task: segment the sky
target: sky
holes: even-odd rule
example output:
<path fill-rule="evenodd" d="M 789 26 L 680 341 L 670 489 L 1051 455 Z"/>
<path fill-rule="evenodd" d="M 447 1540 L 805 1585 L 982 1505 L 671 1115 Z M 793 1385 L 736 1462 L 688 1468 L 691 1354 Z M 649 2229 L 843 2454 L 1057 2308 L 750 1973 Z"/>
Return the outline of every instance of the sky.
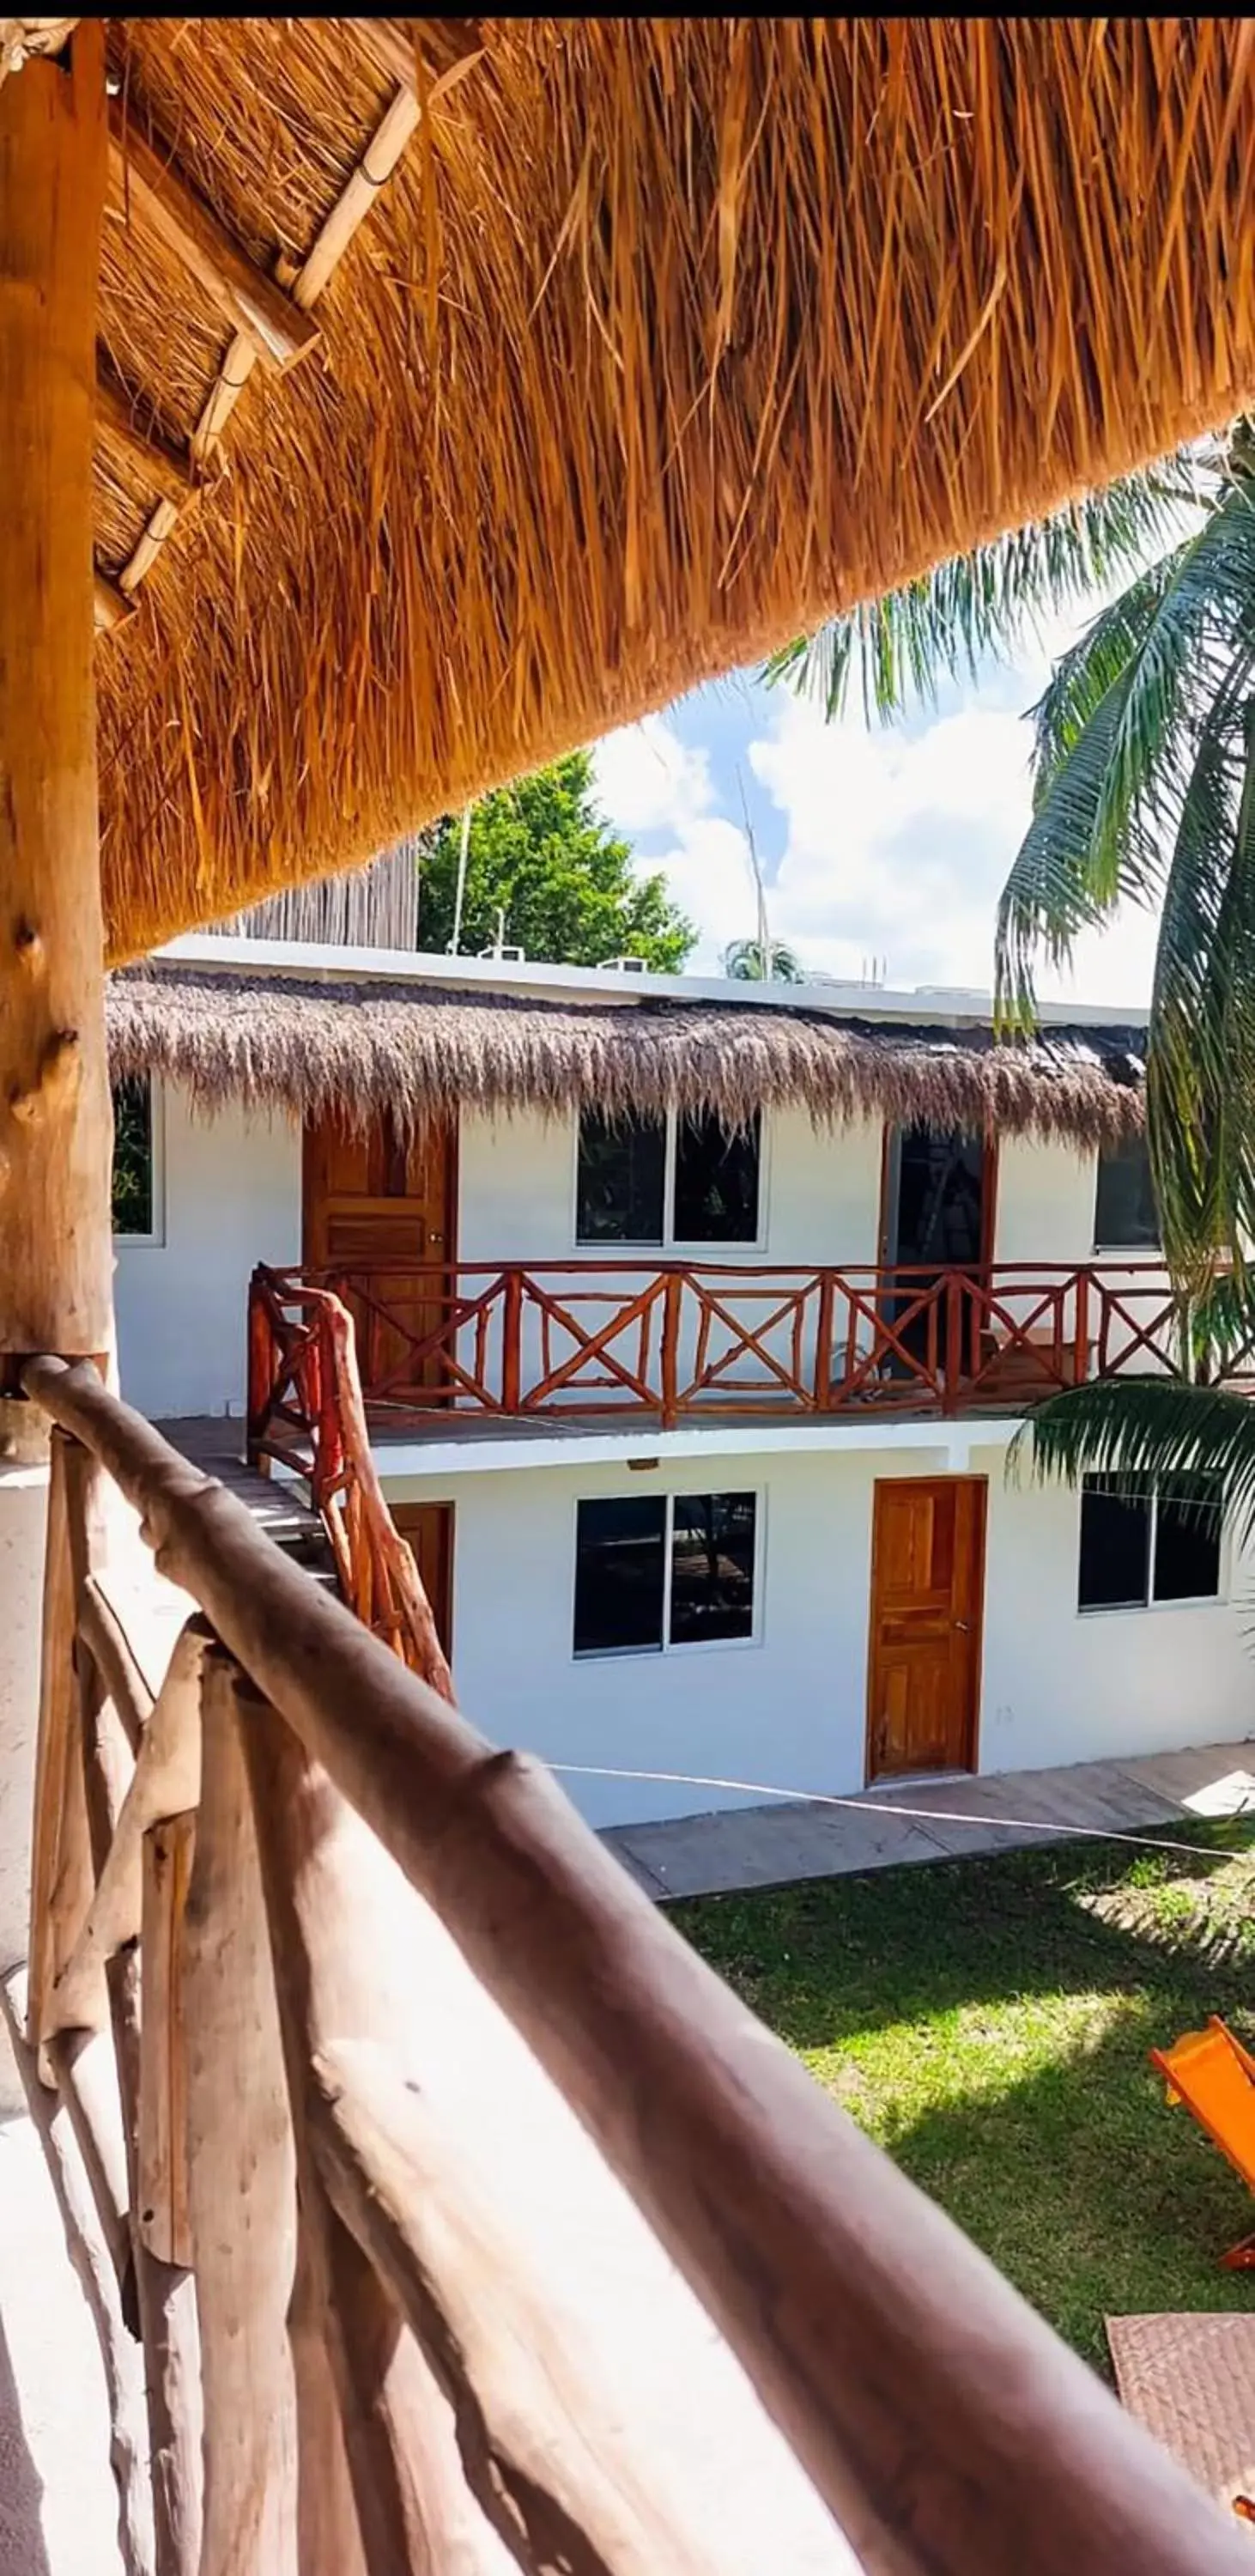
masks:
<path fill-rule="evenodd" d="M 606 737 L 594 750 L 601 806 L 648 870 L 662 868 L 674 897 L 701 932 L 688 972 L 716 971 L 726 943 L 756 933 L 756 902 L 745 833 L 742 791 L 765 881 L 770 935 L 792 946 L 805 967 L 844 977 L 879 976 L 891 986 L 991 987 L 996 902 L 1028 821 L 1031 729 L 1022 718 L 1043 687 L 1051 662 L 1096 611 L 1098 596 L 1073 618 L 1057 620 L 1026 641 L 1013 666 L 989 666 L 968 686 L 947 685 L 936 702 L 886 726 L 865 723 L 860 704 L 831 725 L 814 702 L 745 675 L 703 687 L 656 716 Z M 1143 1004 L 1149 999 L 1155 932 L 1154 917 L 1131 909 L 1078 945 L 1072 973 L 1040 969 L 1039 995 L 1116 1006 Z"/>

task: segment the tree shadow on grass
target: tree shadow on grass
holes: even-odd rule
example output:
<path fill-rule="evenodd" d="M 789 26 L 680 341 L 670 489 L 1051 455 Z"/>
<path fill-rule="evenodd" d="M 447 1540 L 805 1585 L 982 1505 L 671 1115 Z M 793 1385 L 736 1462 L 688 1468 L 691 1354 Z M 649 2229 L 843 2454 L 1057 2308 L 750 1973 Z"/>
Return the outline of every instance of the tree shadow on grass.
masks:
<path fill-rule="evenodd" d="M 1247 2034 L 1255 2027 L 1255 1924 L 1248 1871 L 1216 1887 L 1216 1870 L 1250 1847 L 1250 1835 L 1202 1831 L 1197 1855 L 1139 1855 L 1117 1841 L 913 1867 L 674 1908 L 677 1925 L 807 2062 L 820 2080 L 1090 2361 L 1107 2368 L 1103 2314 L 1251 2307 L 1255 2281 L 1219 2270 L 1219 2255 L 1253 2227 L 1251 2195 L 1181 2105 L 1170 2108 L 1147 2054 L 1218 2011 Z"/>
<path fill-rule="evenodd" d="M 1223 1919 L 1208 1910 L 1207 1881 L 1252 1842 L 1250 1827 L 1197 1829 L 1198 1858 L 1167 1854 L 1145 1859 L 1119 1840 L 909 1866 L 815 1881 L 757 1894 L 689 1900 L 668 1909 L 678 1929 L 789 2045 L 803 2052 L 828 2047 L 891 2022 L 932 2020 L 980 2002 L 1118 1991 L 1162 1998 L 1167 2018 L 1219 2012 L 1255 2032 L 1255 1910 L 1232 1906 Z M 1158 2019 L 1153 2036 L 1158 2045 L 1176 2034 Z"/>
<path fill-rule="evenodd" d="M 1255 2283 L 1219 2268 L 1222 2251 L 1250 2231 L 1255 2212 L 1240 2178 L 1198 2130 L 1183 2105 L 1169 2106 L 1144 2052 L 1166 2036 L 1155 2008 L 1139 2005 L 1109 2038 L 998 2092 L 985 2091 L 931 2108 L 883 2139 L 900 2166 L 935 2199 L 1016 2286 L 1087 2359 L 1110 2370 L 1102 2320 L 1106 2314 L 1252 2309 Z"/>

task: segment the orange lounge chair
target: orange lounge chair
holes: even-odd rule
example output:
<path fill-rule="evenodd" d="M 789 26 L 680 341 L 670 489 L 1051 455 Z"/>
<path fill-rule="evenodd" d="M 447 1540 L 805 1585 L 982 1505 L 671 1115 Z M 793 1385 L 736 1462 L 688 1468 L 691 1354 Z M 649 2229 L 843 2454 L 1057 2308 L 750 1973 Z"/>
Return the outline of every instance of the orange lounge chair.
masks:
<path fill-rule="evenodd" d="M 1206 2135 L 1220 2149 L 1251 2190 L 1255 2192 L 1255 2061 L 1219 2016 L 1211 2016 L 1205 2031 L 1184 2033 L 1168 2050 L 1151 2049 L 1151 2060 L 1165 2078 L 1169 2103 L 1182 2100 Z M 1234 2270 L 1255 2268 L 1255 2238 L 1252 2234 L 1220 2257 L 1224 2268 Z"/>

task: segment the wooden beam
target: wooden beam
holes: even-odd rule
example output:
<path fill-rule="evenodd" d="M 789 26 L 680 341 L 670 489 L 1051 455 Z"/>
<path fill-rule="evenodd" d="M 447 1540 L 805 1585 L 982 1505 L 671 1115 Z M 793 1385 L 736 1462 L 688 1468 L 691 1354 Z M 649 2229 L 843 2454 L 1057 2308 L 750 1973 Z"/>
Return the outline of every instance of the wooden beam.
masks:
<path fill-rule="evenodd" d="M 94 576 L 94 595 L 93 604 L 95 633 L 109 632 L 128 622 L 136 612 L 136 605 L 111 578 L 96 569 Z"/>
<path fill-rule="evenodd" d="M 111 101 L 109 142 L 113 179 L 127 212 L 149 228 L 191 273 L 227 320 L 250 337 L 264 366 L 281 372 L 309 350 L 319 338 L 317 326 L 297 308 L 282 288 L 256 265 L 176 166 L 128 122 L 122 100 Z"/>
<path fill-rule="evenodd" d="M 420 119 L 420 109 L 412 88 L 399 88 L 359 163 L 319 231 L 306 260 L 291 279 L 292 301 L 307 313 L 316 300 L 400 158 Z M 256 364 L 256 345 L 243 333 L 236 333 L 193 432 L 192 453 L 198 460 L 207 455 L 220 437 Z"/>
<path fill-rule="evenodd" d="M 382 75 L 413 92 L 419 87 L 415 44 L 420 45 L 428 74 L 427 103 L 434 106 L 483 56 L 485 48 L 478 18 L 450 18 L 407 21 L 364 18 L 348 21 L 362 49 Z"/>
<path fill-rule="evenodd" d="M 96 393 L 96 425 L 121 446 L 143 479 L 176 504 L 184 504 L 199 486 L 188 453 L 172 444 L 156 426 L 141 427 L 133 402 L 98 354 Z"/>
<path fill-rule="evenodd" d="M 105 1033 L 90 571 L 97 278 L 105 173 L 104 26 L 83 20 L 71 37 L 69 64 L 31 59 L 0 90 L 0 692 L 0 1261 L 0 1358 L 39 1349 L 95 1354 L 111 1346 L 113 1256 L 109 1197 L 111 1114 Z"/>

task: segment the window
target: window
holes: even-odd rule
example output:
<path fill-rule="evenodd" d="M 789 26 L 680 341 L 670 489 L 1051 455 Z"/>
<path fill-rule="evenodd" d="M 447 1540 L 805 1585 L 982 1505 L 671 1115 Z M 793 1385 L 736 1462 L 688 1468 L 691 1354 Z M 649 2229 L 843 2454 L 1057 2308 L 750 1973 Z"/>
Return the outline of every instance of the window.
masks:
<path fill-rule="evenodd" d="M 581 1115 L 577 1191 L 577 1240 L 581 1243 L 661 1244 L 663 1237 L 666 1143 L 666 1122 L 661 1118 L 631 1116 L 615 1121 L 596 1111 Z"/>
<path fill-rule="evenodd" d="M 685 1117 L 677 1129 L 675 1154 L 673 1237 L 678 1243 L 755 1243 L 758 1236 L 759 1204 L 760 1120 L 756 1112 L 750 1126 L 729 1136 L 715 1117 Z"/>
<path fill-rule="evenodd" d="M 632 1113 L 616 1119 L 597 1111 L 585 1111 L 579 1125 L 576 1202 L 576 1240 L 581 1244 L 653 1245 L 757 1242 L 759 1236 L 761 1121 L 756 1112 L 746 1127 L 729 1135 L 715 1116 L 697 1115 L 680 1118 Z"/>
<path fill-rule="evenodd" d="M 153 1100 L 149 1075 L 126 1076 L 113 1084 L 114 1142 L 112 1174 L 112 1230 L 116 1236 L 153 1238 L 157 1229 Z"/>
<path fill-rule="evenodd" d="M 1087 1475 L 1082 1487 L 1078 1605 L 1081 1612 L 1173 1602 L 1217 1599 L 1220 1592 L 1221 1512 L 1215 1481 L 1199 1476 L 1164 1479 L 1156 1489 L 1139 1490 L 1110 1475 Z"/>
<path fill-rule="evenodd" d="M 757 1496 L 750 1491 L 724 1494 L 611 1498 L 580 1502 L 577 1508 L 574 1651 L 577 1656 L 643 1650 L 662 1651 L 694 1644 L 751 1639 L 754 1625 Z"/>
<path fill-rule="evenodd" d="M 1094 1247 L 1099 1250 L 1129 1247 L 1158 1247 L 1161 1238 L 1145 1136 L 1133 1136 L 1119 1146 L 1101 1151 L 1098 1165 L 1094 1225 Z"/>

